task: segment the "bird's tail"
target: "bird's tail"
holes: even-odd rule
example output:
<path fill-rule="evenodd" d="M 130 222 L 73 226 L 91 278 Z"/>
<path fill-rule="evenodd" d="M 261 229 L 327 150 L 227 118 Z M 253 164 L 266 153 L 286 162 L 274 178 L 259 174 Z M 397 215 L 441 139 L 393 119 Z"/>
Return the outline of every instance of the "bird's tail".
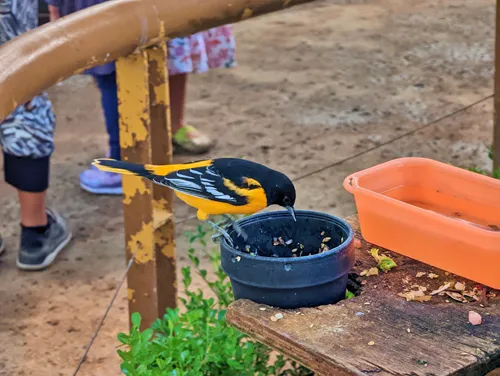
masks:
<path fill-rule="evenodd" d="M 100 170 L 108 172 L 112 172 L 117 173 L 123 175 L 132 175 L 150 178 L 154 173 L 148 169 L 148 165 L 131 163 L 112 159 L 103 158 L 101 159 L 96 159 L 92 164 Z"/>
<path fill-rule="evenodd" d="M 203 167 L 211 164 L 212 160 L 206 160 L 196 161 L 184 164 L 157 165 L 145 164 L 138 164 L 105 158 L 96 159 L 92 164 L 102 171 L 112 172 L 124 175 L 130 175 L 139 176 L 151 179 L 157 176 L 165 176 L 175 171 L 191 168 Z"/>

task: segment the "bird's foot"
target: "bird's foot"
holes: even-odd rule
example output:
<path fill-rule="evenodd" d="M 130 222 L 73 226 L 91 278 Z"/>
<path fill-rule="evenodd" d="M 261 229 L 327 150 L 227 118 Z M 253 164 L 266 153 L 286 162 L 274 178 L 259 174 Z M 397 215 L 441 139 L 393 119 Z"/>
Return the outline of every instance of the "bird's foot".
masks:
<path fill-rule="evenodd" d="M 217 232 L 218 233 L 214 233 L 211 237 L 212 241 L 217 244 L 218 244 L 220 239 L 222 236 L 222 234 Z"/>
<path fill-rule="evenodd" d="M 248 237 L 248 236 L 244 230 L 239 225 L 234 219 L 232 216 L 228 215 L 224 215 L 225 219 L 226 217 L 226 222 L 230 223 L 234 229 L 237 235 L 243 238 L 244 241 L 247 241 Z"/>
<path fill-rule="evenodd" d="M 207 221 L 212 227 L 216 233 L 212 236 L 212 240 L 216 241 L 214 240 L 221 237 L 219 236 L 224 236 L 224 237 L 232 247 L 234 245 L 233 241 L 231 237 L 227 232 L 226 230 L 222 228 L 217 224 L 210 221 Z"/>
<path fill-rule="evenodd" d="M 242 237 L 245 242 L 247 241 L 248 237 L 248 236 L 245 231 L 241 228 L 241 226 L 235 222 L 232 223 L 234 229 L 238 236 Z"/>

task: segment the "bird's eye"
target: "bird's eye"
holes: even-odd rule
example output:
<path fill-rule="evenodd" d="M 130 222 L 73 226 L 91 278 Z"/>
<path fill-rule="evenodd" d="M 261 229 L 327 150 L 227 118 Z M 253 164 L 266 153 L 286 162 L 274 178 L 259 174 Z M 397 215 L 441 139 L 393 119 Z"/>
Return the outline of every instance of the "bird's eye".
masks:
<path fill-rule="evenodd" d="M 283 202 L 286 206 L 287 205 L 291 203 L 291 201 L 289 197 L 285 197 L 283 200 Z"/>

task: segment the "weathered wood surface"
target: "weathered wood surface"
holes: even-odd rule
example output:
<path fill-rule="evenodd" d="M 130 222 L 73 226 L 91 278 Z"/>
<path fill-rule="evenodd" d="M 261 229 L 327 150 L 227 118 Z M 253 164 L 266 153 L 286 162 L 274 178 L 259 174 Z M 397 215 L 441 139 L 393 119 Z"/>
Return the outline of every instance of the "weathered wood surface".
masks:
<path fill-rule="evenodd" d="M 405 257 L 383 251 L 394 259 L 399 266 L 386 274 L 368 277 L 360 295 L 335 305 L 288 311 L 261 305 L 245 300 L 239 300 L 229 306 L 227 316 L 228 322 L 249 335 L 291 357 L 323 376 L 350 375 L 483 375 L 500 366 L 500 293 L 495 291 L 497 297 L 488 299 L 488 306 L 482 307 L 477 303 L 458 303 L 446 296 L 435 295 L 428 303 L 408 302 L 397 294 L 413 285 L 426 286 L 429 292 L 449 281 L 463 281 L 469 289 L 476 284 Z M 356 273 L 377 265 L 368 252 L 372 246 L 362 241 L 361 248 L 357 249 L 357 262 L 355 268 Z M 483 317 L 483 325 L 473 326 L 468 322 L 468 313 L 472 309 Z M 432 272 L 440 276 L 432 280 L 427 276 L 416 278 L 417 272 Z M 269 319 L 278 312 L 285 314 L 283 319 L 274 322 Z M 358 230 L 357 219 L 352 217 L 349 221 Z"/>

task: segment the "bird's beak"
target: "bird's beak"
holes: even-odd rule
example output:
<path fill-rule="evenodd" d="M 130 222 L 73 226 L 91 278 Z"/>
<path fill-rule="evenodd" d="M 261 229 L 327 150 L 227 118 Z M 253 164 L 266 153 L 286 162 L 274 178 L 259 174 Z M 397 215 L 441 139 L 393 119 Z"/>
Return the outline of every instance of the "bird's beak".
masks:
<path fill-rule="evenodd" d="M 296 216 L 294 207 L 290 206 L 287 206 L 285 207 L 288 212 L 289 212 L 295 222 L 296 220 Z"/>

